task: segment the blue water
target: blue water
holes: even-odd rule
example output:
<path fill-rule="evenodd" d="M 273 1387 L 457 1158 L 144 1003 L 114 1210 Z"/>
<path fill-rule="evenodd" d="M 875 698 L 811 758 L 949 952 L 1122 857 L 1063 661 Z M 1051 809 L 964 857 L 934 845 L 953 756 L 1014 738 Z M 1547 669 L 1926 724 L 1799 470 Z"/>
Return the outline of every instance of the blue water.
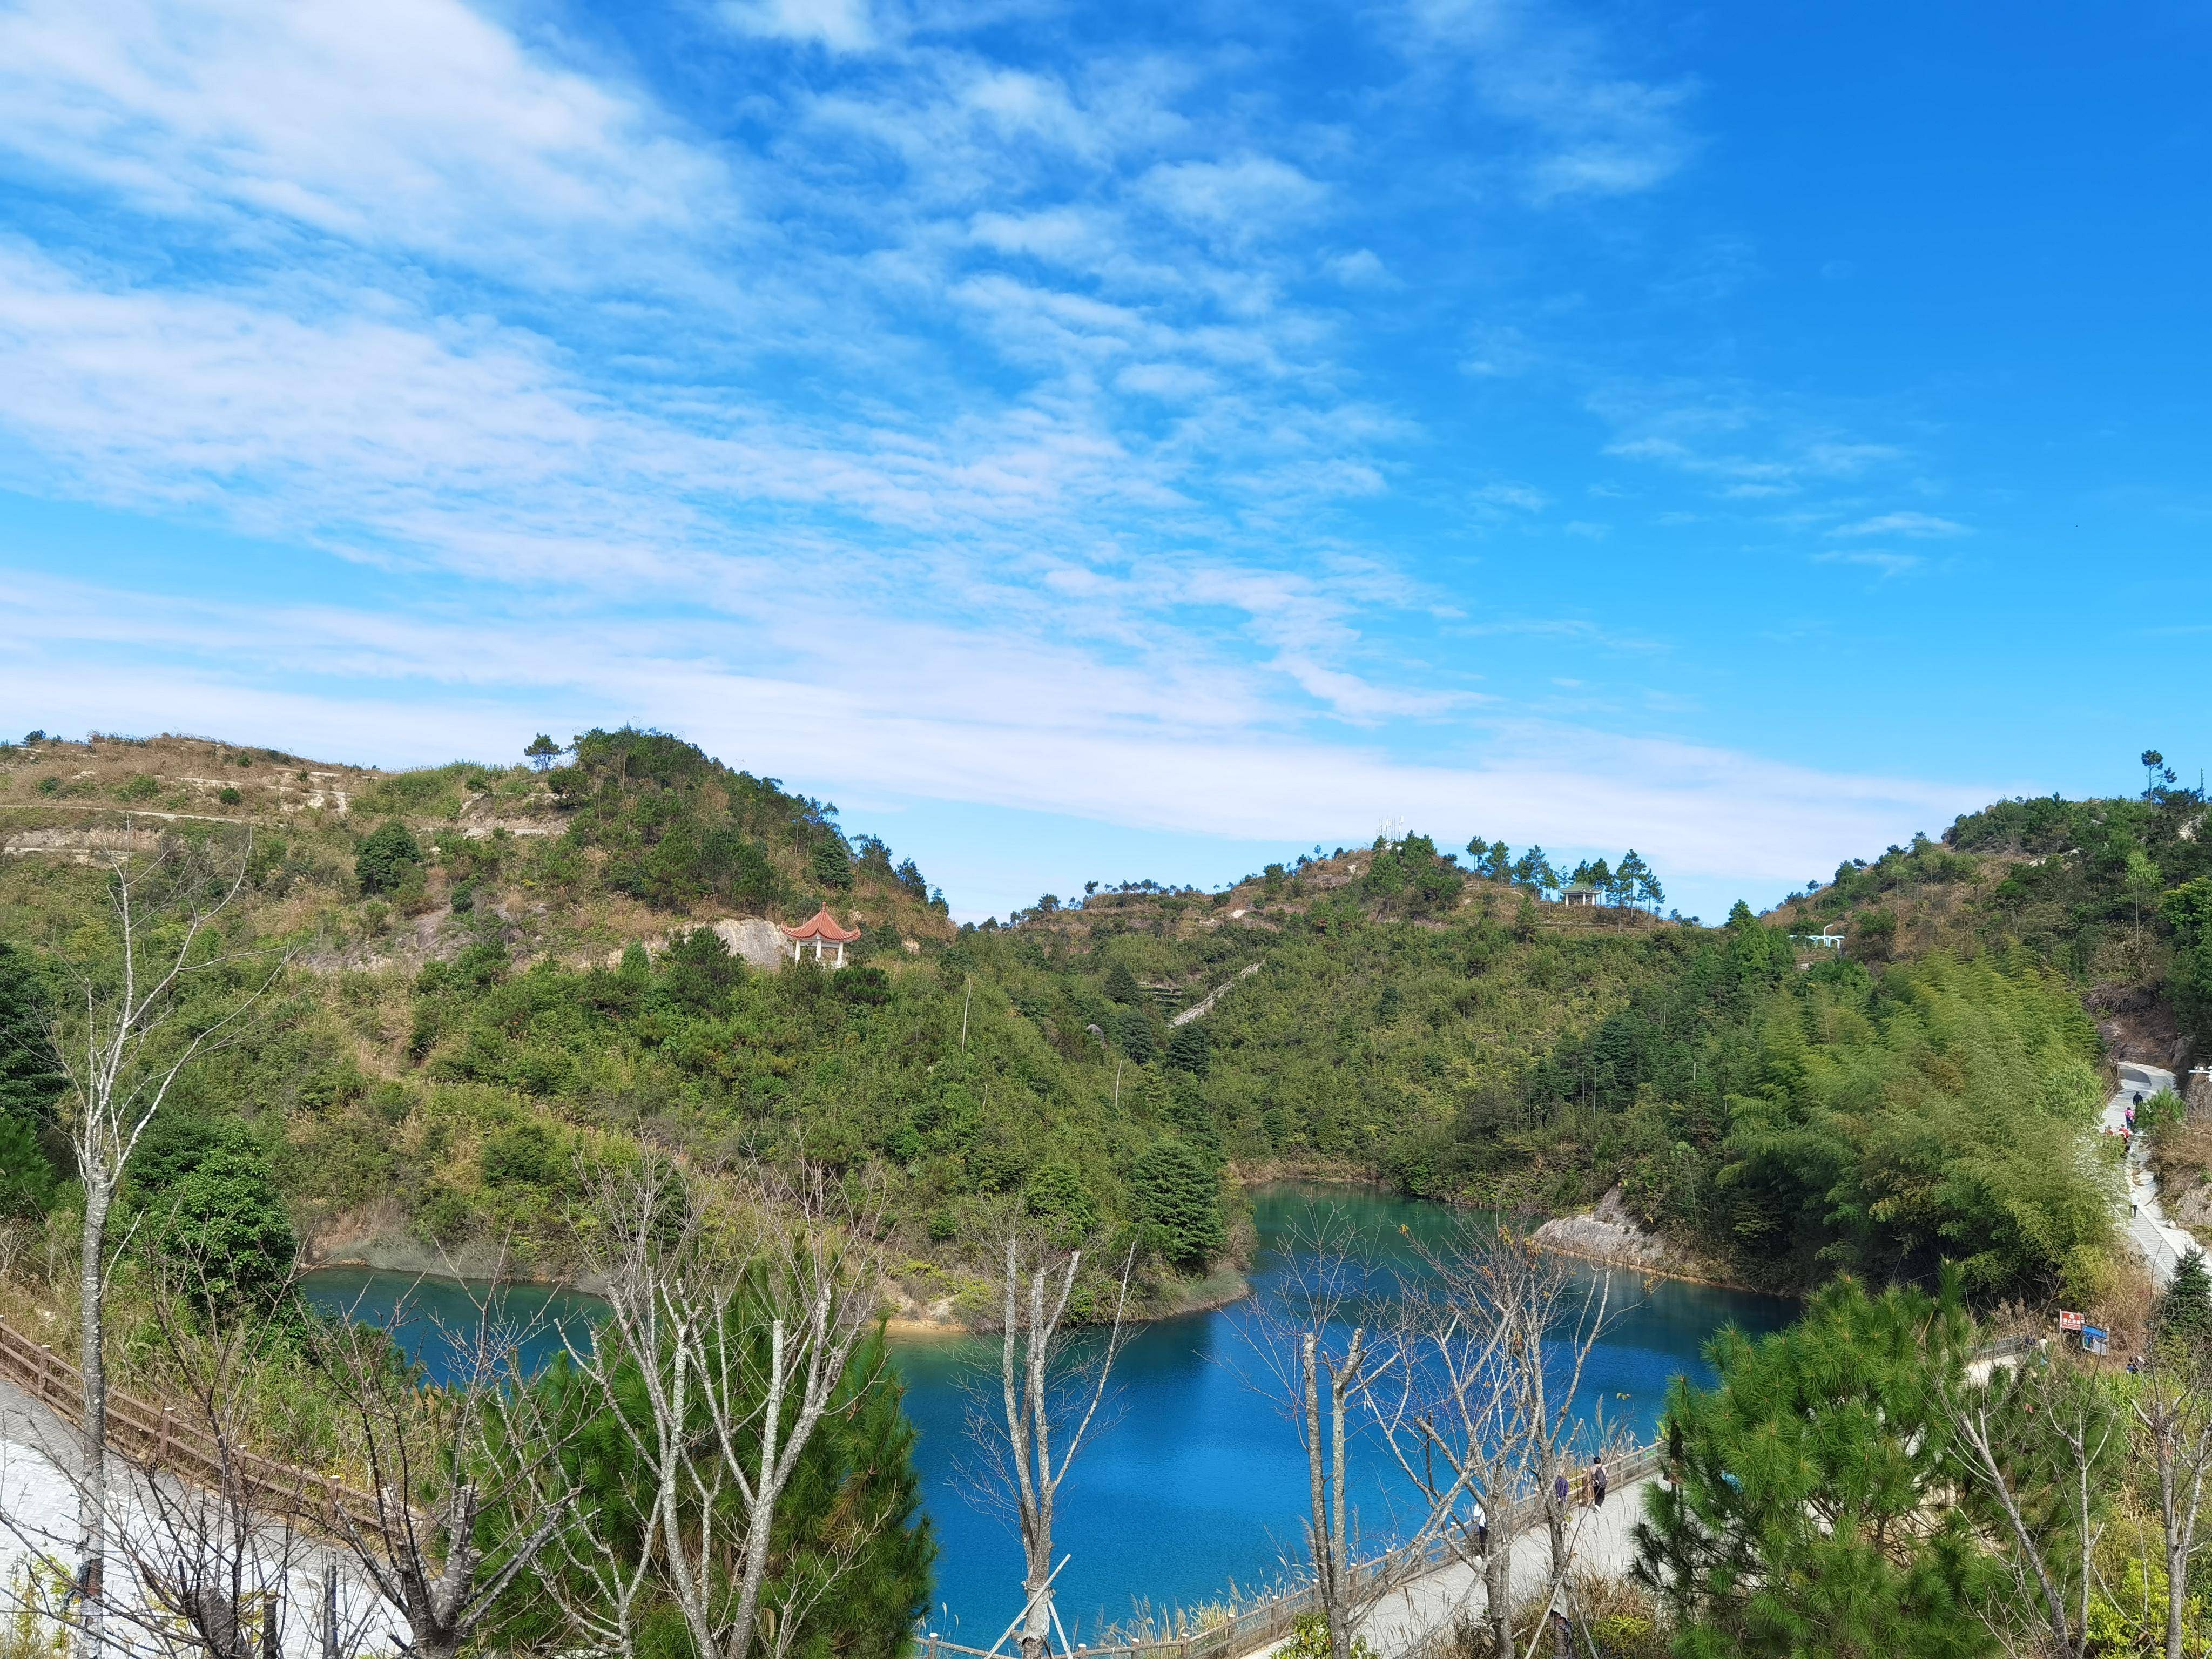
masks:
<path fill-rule="evenodd" d="M 1073 1558 L 1058 1581 L 1060 1609 L 1073 1640 L 1089 1640 L 1139 1611 L 1187 1606 L 1274 1583 L 1297 1559 L 1306 1500 L 1305 1467 L 1291 1419 L 1251 1385 L 1267 1377 L 1252 1310 L 1280 1291 L 1291 1267 L 1285 1251 L 1318 1206 L 1334 1212 L 1402 1269 L 1409 1266 L 1408 1238 L 1433 1238 L 1453 1223 L 1441 1209 L 1354 1190 L 1274 1187 L 1254 1195 L 1259 1240 L 1251 1302 L 1146 1326 L 1129 1342 L 1115 1367 L 1110 1419 L 1085 1449 L 1060 1492 L 1055 1551 Z M 996 1350 L 988 1340 L 923 1337 L 893 1345 L 919 1437 L 915 1459 L 940 1548 L 932 1626 L 940 1632 L 987 1646 L 1019 1607 L 1020 1555 L 1010 1517 L 970 1499 L 975 1464 L 965 1432 L 974 1382 L 995 1386 Z M 1616 1273 L 1608 1292 L 1617 1314 L 1583 1377 L 1580 1407 L 1641 1438 L 1650 1431 L 1673 1376 L 1709 1377 L 1700 1348 L 1730 1321 L 1754 1334 L 1781 1328 L 1796 1306 L 1776 1299 Z M 335 1269 L 309 1276 L 308 1297 L 320 1307 L 349 1306 L 389 1329 L 437 1376 L 445 1329 L 475 1319 L 465 1288 L 386 1273 Z M 1374 1446 L 1354 1466 L 1364 1538 L 1380 1543 L 1405 1508 Z M 537 1286 L 507 1288 L 499 1311 L 519 1322 L 588 1316 L 590 1299 Z M 541 1362 L 560 1346 L 557 1334 L 541 1329 L 525 1352 Z"/>
<path fill-rule="evenodd" d="M 534 1375 L 562 1350 L 565 1337 L 583 1343 L 600 1304 L 568 1290 L 527 1284 L 487 1285 L 369 1269 L 332 1267 L 305 1274 L 301 1295 L 312 1307 L 386 1328 L 410 1358 L 422 1362 L 430 1381 L 453 1382 L 454 1354 L 471 1348 L 480 1319 L 488 1318 L 495 1352 L 513 1346 L 526 1373 Z"/>

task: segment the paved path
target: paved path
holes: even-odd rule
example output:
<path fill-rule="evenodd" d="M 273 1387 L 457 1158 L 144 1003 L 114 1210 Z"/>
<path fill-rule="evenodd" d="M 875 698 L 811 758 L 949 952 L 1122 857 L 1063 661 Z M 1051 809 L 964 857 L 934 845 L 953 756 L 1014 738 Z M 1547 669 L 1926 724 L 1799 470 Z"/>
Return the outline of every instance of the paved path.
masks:
<path fill-rule="evenodd" d="M 1420 1577 L 1379 1603 L 1361 1632 L 1387 1659 L 1416 1651 L 1431 1636 L 1449 1633 L 1455 1620 L 1480 1619 L 1486 1610 L 1486 1594 L 1480 1576 L 1468 1565 L 1455 1562 Z M 1633 1528 L 1643 1514 L 1643 1492 L 1652 1476 L 1612 1492 L 1602 1508 L 1583 1507 L 1576 1510 L 1569 1534 L 1577 1570 L 1611 1577 L 1624 1576 L 1634 1560 Z M 1540 1523 L 1514 1541 L 1510 1581 L 1516 1598 L 1540 1592 L 1549 1581 L 1550 1548 L 1548 1534 Z"/>
<path fill-rule="evenodd" d="M 2156 1181 L 2148 1164 L 2144 1144 L 2139 1139 L 2129 1156 L 2126 1170 L 2130 1212 L 2128 1224 L 2130 1237 L 2146 1262 L 2156 1285 L 2162 1288 L 2171 1279 L 2183 1256 L 2200 1248 L 2189 1231 L 2170 1222 L 2163 1214 Z M 2106 1104 L 2103 1120 L 2105 1128 L 2117 1131 L 2124 1125 L 2126 1109 L 2138 1093 L 2147 1099 L 2161 1090 L 2174 1091 L 2176 1079 L 2170 1071 L 2124 1061 L 2118 1068 L 2121 1086 Z"/>
<path fill-rule="evenodd" d="M 38 1558 L 70 1564 L 77 1559 L 81 1538 L 75 1477 L 82 1441 L 75 1427 L 11 1382 L 0 1378 L 0 1621 L 14 1615 L 25 1569 Z M 404 1628 L 343 1555 L 299 1540 L 291 1545 L 281 1646 L 286 1659 L 321 1659 L 321 1575 L 334 1560 L 338 1569 L 342 1650 L 354 1654 L 397 1652 Z M 127 1557 L 132 1546 L 159 1557 L 167 1533 L 153 1520 L 151 1506 L 136 1476 L 118 1460 L 110 1464 L 115 1483 L 112 1519 L 120 1538 L 109 1567 L 111 1593 L 119 1599 L 144 1597 Z M 172 1659 L 173 1649 L 123 1618 L 112 1621 L 107 1633 L 117 1659 Z"/>

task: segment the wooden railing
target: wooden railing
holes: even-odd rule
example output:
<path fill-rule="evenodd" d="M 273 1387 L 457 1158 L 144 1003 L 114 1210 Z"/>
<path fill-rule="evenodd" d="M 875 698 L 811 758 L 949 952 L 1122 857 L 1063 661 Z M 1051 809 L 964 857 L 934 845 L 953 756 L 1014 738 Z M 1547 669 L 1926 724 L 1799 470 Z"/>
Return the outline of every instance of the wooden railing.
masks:
<path fill-rule="evenodd" d="M 227 1478 L 241 1483 L 248 1496 L 278 1513 L 312 1516 L 343 1515 L 368 1528 L 378 1524 L 374 1498 L 324 1476 L 234 1447 L 226 1449 L 215 1435 L 165 1407 L 156 1407 L 110 1388 L 106 1407 L 107 1442 L 125 1456 L 204 1486 L 222 1487 Z M 0 1373 L 76 1427 L 82 1425 L 82 1373 L 52 1352 L 0 1322 Z"/>
<path fill-rule="evenodd" d="M 1320 1610 L 1316 1591 L 1310 1583 L 1262 1600 L 1216 1624 L 1182 1634 L 1126 1644 L 1093 1645 L 1077 1650 L 1081 1659 L 1237 1659 L 1290 1635 L 1298 1620 Z M 1429 1541 L 1417 1553 L 1404 1546 L 1359 1565 L 1354 1571 L 1366 1580 L 1386 1576 L 1392 1583 L 1407 1582 L 1450 1564 L 1457 1553 L 1451 1540 L 1442 1535 Z M 1656 1473 L 1661 1465 L 1661 1449 L 1656 1443 L 1640 1446 L 1606 1462 L 1610 1490 L 1621 1490 Z M 991 1659 L 988 1650 L 961 1644 L 932 1633 L 916 1642 L 919 1659 Z M 1548 1497 L 1530 1493 L 1513 1505 L 1510 1528 L 1498 1529 L 1516 1537 L 1541 1522 Z M 1570 1505 L 1578 1506 L 1587 1501 L 1586 1471 L 1571 1476 Z M 1001 1646 L 995 1659 L 1006 1659 L 1008 1648 Z"/>

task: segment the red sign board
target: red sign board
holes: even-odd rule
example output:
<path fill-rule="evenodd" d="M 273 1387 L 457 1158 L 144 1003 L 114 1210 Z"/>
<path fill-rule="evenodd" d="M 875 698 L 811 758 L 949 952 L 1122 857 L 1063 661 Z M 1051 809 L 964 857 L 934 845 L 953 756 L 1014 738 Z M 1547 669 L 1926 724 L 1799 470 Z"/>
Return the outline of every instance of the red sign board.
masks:
<path fill-rule="evenodd" d="M 2063 1332 L 2072 1332 L 2082 1330 L 2085 1326 L 2085 1317 L 2081 1312 L 2061 1310 L 2058 1316 L 2060 1328 Z"/>

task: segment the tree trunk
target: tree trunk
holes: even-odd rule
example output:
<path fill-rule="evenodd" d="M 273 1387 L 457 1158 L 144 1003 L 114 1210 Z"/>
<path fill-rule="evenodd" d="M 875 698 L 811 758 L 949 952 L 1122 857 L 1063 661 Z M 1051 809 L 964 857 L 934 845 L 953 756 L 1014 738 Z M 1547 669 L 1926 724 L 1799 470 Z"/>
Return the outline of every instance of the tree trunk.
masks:
<path fill-rule="evenodd" d="M 1024 1587 L 1029 1607 L 1018 1637 L 1022 1659 L 1043 1659 L 1048 1651 L 1052 1607 L 1050 1516 L 1048 1511 L 1040 1513 L 1034 1537 L 1026 1551 L 1027 1566 Z"/>
<path fill-rule="evenodd" d="M 1547 1490 L 1546 1497 L 1547 1522 L 1549 1536 L 1551 1570 L 1550 1583 L 1555 1592 L 1566 1577 L 1571 1562 L 1567 1534 L 1569 1519 L 1573 1497 L 1571 1485 L 1568 1497 L 1564 1502 L 1559 1499 L 1553 1492 Z"/>
<path fill-rule="evenodd" d="M 2162 1530 L 2168 1582 L 2165 1638 L 2165 1659 L 2182 1659 L 2184 1638 L 2187 1626 L 2187 1598 L 2190 1551 L 2179 1510 L 2178 1456 L 2179 1437 L 2177 1433 L 2171 1446 L 2161 1444 L 2159 1450 Z"/>
<path fill-rule="evenodd" d="M 769 1385 L 761 1418 L 761 1447 L 747 1521 L 738 1605 L 732 1623 L 727 1659 L 746 1659 L 752 1646 L 767 1569 L 775 1502 L 781 1490 L 775 1478 L 785 1392 L 786 1324 L 779 1316 L 770 1322 Z"/>
<path fill-rule="evenodd" d="M 112 1185 L 89 1169 L 86 1173 L 85 1212 L 81 1239 L 80 1318 L 82 1397 L 82 1480 L 79 1494 L 80 1526 L 83 1539 L 80 1584 L 84 1595 L 81 1626 L 84 1653 L 91 1656 L 100 1650 L 108 1501 L 107 1463 L 105 1435 L 106 1391 L 104 1362 L 104 1275 L 105 1231 L 112 1199 Z"/>
<path fill-rule="evenodd" d="M 1493 1517 L 1489 1553 L 1485 1561 L 1486 1613 L 1491 1627 L 1497 1659 L 1512 1659 L 1515 1650 L 1512 1620 L 1510 1559 L 1512 1534 L 1503 1523 L 1504 1504 L 1499 1506 L 1501 1515 Z"/>
<path fill-rule="evenodd" d="M 1330 1406 L 1332 1415 L 1332 1462 L 1333 1504 L 1331 1540 L 1338 1612 L 1331 1620 L 1332 1659 L 1351 1659 L 1352 1635 L 1350 1609 L 1352 1587 L 1347 1582 L 1350 1567 L 1346 1497 L 1346 1405 L 1342 1371 L 1333 1371 L 1330 1379 Z M 1354 1370 L 1358 1365 L 1360 1336 L 1356 1330 L 1352 1338 L 1345 1370 Z"/>

